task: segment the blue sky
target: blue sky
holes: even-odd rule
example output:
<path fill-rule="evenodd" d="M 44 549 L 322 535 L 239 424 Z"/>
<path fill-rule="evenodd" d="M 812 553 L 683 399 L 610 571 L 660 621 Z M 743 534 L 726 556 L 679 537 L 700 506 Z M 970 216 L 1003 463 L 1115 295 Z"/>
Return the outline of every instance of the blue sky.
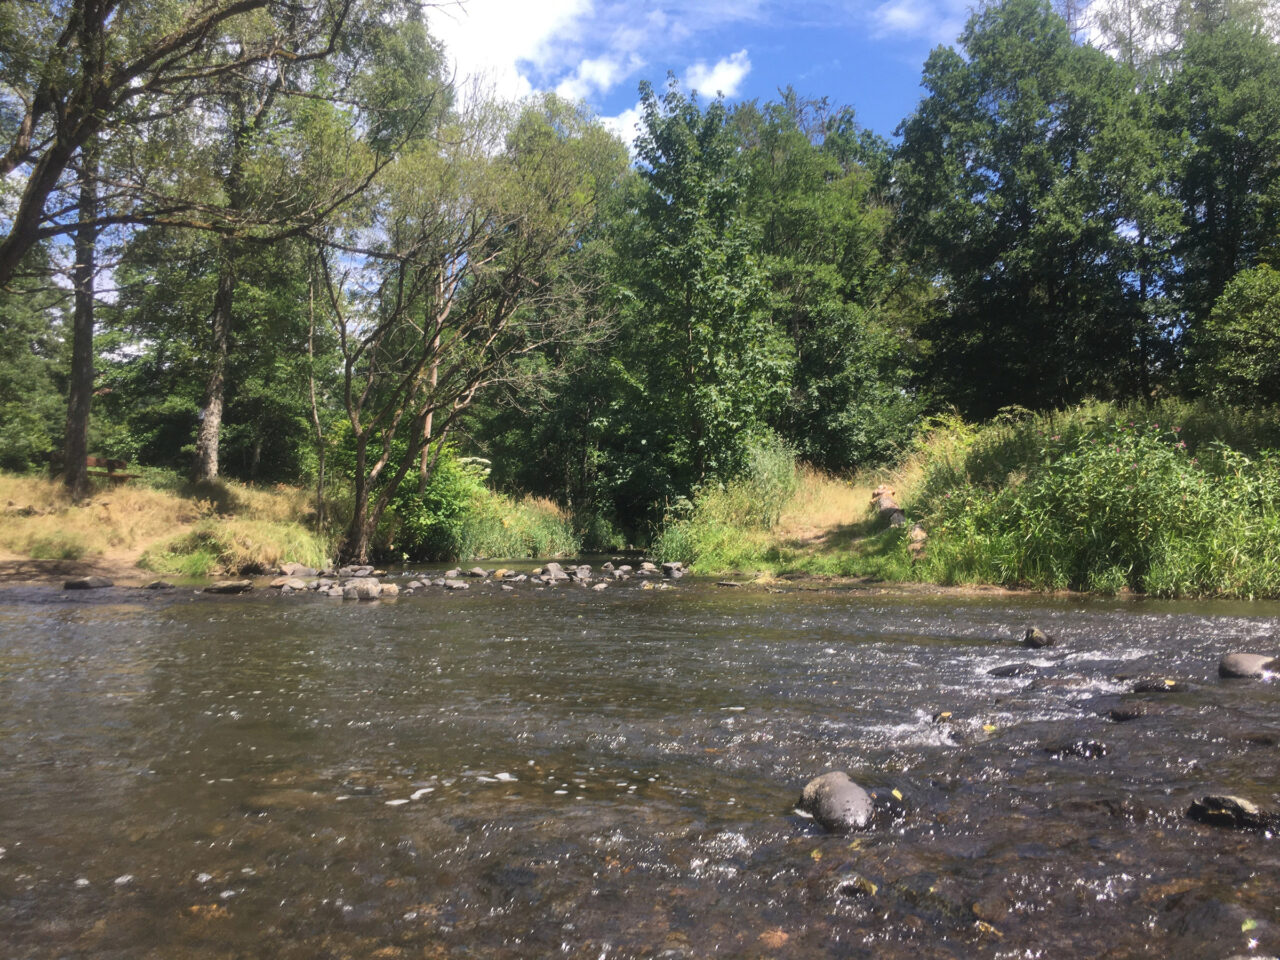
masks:
<path fill-rule="evenodd" d="M 888 137 L 919 100 L 922 62 L 937 43 L 953 43 L 967 16 L 970 0 L 729 0 L 629 2 L 614 0 L 467 0 L 434 8 L 429 14 L 432 32 L 444 41 L 461 78 L 478 77 L 483 86 L 504 97 L 517 97 L 548 89 L 585 101 L 622 134 L 634 128 L 638 81 L 648 79 L 661 87 L 669 70 L 706 99 L 722 91 L 729 100 L 775 98 L 778 88 L 793 85 L 802 96 L 828 96 L 835 105 L 852 104 L 862 125 Z"/>

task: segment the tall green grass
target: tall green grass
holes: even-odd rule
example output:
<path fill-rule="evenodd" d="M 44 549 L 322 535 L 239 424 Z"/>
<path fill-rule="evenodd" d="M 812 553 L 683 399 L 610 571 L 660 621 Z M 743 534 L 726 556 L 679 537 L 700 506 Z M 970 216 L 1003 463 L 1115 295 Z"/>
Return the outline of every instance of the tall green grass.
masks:
<path fill-rule="evenodd" d="M 987 582 L 1047 589 L 1075 589 L 1111 592 L 1129 589 L 1162 596 L 1280 596 L 1280 459 L 1274 451 L 1280 440 L 1275 414 L 1169 401 L 1150 409 L 1089 404 L 1063 413 L 1036 415 L 1014 410 L 978 429 L 953 420 L 936 422 L 922 444 L 923 473 L 905 503 L 911 517 L 923 520 L 930 534 L 926 560 L 914 570 L 918 578 L 944 583 Z"/>
<path fill-rule="evenodd" d="M 425 491 L 402 492 L 394 502 L 381 550 L 386 555 L 409 560 L 456 560 L 482 558 L 550 557 L 576 554 L 581 547 L 568 514 L 549 500 L 528 497 L 518 500 L 491 490 L 485 484 L 488 473 L 486 461 L 457 457 L 448 450 L 440 458 Z"/>
<path fill-rule="evenodd" d="M 704 570 L 734 570 L 758 565 L 770 529 L 778 522 L 783 510 L 798 489 L 799 476 L 794 452 L 779 439 L 768 437 L 750 444 L 745 472 L 737 479 L 704 487 L 690 502 L 683 503 L 670 511 L 653 545 L 653 552 L 661 561 L 684 561 Z"/>

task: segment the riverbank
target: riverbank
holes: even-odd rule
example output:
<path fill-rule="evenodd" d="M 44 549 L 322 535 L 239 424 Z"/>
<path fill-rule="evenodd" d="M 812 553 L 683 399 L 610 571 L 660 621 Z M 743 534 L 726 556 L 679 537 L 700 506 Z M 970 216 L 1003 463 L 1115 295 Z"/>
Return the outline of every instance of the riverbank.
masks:
<path fill-rule="evenodd" d="M 838 478 L 800 466 L 790 479 L 744 482 L 704 492 L 687 513 L 670 519 L 657 544 L 662 559 L 685 559 L 696 573 L 865 577 L 948 586 L 990 584 L 1048 592 L 1135 593 L 1166 597 L 1276 597 L 1280 595 L 1280 430 L 1275 412 L 1169 401 L 1147 407 L 1094 403 L 1043 415 L 1016 409 L 980 426 L 947 417 L 928 423 L 895 468 Z M 888 488 L 901 508 L 900 523 L 890 526 L 871 503 L 874 491 Z M 771 510 L 760 510 L 743 492 L 754 484 L 757 499 L 772 496 L 778 501 Z"/>
<path fill-rule="evenodd" d="M 161 574 L 196 578 L 274 570 L 283 562 L 322 564 L 328 552 L 325 540 L 310 529 L 310 499 L 304 491 L 289 487 L 257 488 L 228 481 L 167 489 L 139 482 L 103 488 L 81 504 L 72 504 L 59 484 L 43 476 L 0 474 L 0 582 L 47 582 L 74 577 L 103 576 L 122 585 L 137 585 Z"/>

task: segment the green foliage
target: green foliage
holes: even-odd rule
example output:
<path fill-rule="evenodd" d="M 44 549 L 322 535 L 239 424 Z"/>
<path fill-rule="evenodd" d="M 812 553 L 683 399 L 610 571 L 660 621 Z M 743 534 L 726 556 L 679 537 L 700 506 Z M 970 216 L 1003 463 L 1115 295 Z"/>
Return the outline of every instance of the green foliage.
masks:
<path fill-rule="evenodd" d="M 299 562 L 319 569 L 328 563 L 329 549 L 325 540 L 298 522 L 243 519 L 231 517 L 203 519 L 193 530 L 145 552 L 139 565 L 157 572 L 199 578 L 219 574 L 243 574 L 264 573 L 277 569 L 282 562 Z"/>
<path fill-rule="evenodd" d="M 677 560 L 716 570 L 740 568 L 748 558 L 757 556 L 757 546 L 742 534 L 752 531 L 767 531 L 777 524 L 783 510 L 797 490 L 798 478 L 794 452 L 777 438 L 765 436 L 752 441 L 748 447 L 745 470 L 739 477 L 724 483 L 707 484 L 697 492 L 692 501 L 682 501 L 673 507 L 653 545 L 654 553 L 663 560 Z"/>
<path fill-rule="evenodd" d="M 925 66 L 926 98 L 900 129 L 903 137 L 895 172 L 903 200 L 900 221 L 912 255 L 938 287 L 939 304 L 924 333 L 931 342 L 926 374 L 931 386 L 969 415 L 988 416 L 1009 403 L 1042 408 L 1078 401 L 1088 394 L 1133 395 L 1145 386 L 1159 334 L 1150 315 L 1151 279 L 1161 248 L 1150 239 L 1162 216 L 1158 191 L 1160 149 L 1136 120 L 1137 76 L 1101 51 L 1073 44 L 1066 26 L 1045 0 L 1012 0 L 979 8 L 961 39 L 966 55 L 949 48 L 936 49 Z"/>
<path fill-rule="evenodd" d="M 915 575 L 945 583 L 989 582 L 1049 589 L 1084 589 L 1111 592 L 1125 588 L 1161 595 L 1271 595 L 1280 589 L 1280 541 L 1280 463 L 1267 451 L 1252 458 L 1217 441 L 1202 440 L 1194 450 L 1178 422 L 1067 417 L 1055 433 L 1045 418 L 1027 418 L 981 430 L 952 431 L 948 439 L 939 439 L 909 513 L 924 521 L 930 535 L 927 558 Z"/>
<path fill-rule="evenodd" d="M 1201 389 L 1223 402 L 1247 404 L 1280 404 L 1280 271 L 1264 264 L 1237 274 L 1219 297 L 1207 322 L 1196 337 L 1198 360 L 1197 371 Z"/>
<path fill-rule="evenodd" d="M 1192 326 L 1205 321 L 1230 280 L 1275 252 L 1280 225 L 1280 48 L 1270 35 L 1245 19 L 1228 21 L 1191 35 L 1176 59 L 1177 68 L 1159 92 L 1161 124 L 1176 137 L 1180 148 L 1173 186 L 1180 201 L 1185 229 L 1176 249 L 1183 268 L 1171 277 Z"/>
<path fill-rule="evenodd" d="M 0 468 L 11 470 L 28 469 L 47 459 L 62 436 L 65 407 L 60 388 L 66 353 L 59 330 L 62 302 L 61 292 L 49 287 L 24 287 L 0 292 Z"/>
<path fill-rule="evenodd" d="M 567 517 L 550 502 L 528 499 L 519 501 L 491 492 L 484 483 L 489 473 L 487 461 L 459 457 L 447 448 L 439 458 L 423 492 L 402 491 L 393 502 L 392 534 L 386 551 L 410 560 L 452 560 L 485 557 L 517 558 L 558 556 L 578 552 L 579 542 Z"/>

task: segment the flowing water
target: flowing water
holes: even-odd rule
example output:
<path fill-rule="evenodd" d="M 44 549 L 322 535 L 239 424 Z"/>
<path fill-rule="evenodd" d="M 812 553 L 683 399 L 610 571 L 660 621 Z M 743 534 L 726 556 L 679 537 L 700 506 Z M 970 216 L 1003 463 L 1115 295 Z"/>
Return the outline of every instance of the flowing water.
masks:
<path fill-rule="evenodd" d="M 8 958 L 240 958 L 1213 957 L 1280 952 L 1280 840 L 1189 821 L 1189 802 L 1207 793 L 1237 793 L 1270 808 L 1280 804 L 1280 684 L 1217 679 L 1216 660 L 1227 651 L 1275 652 L 1276 604 L 1203 604 L 954 596 L 872 590 L 757 592 L 683 581 L 667 592 L 618 583 L 599 594 L 576 586 L 432 592 L 371 604 L 261 591 L 240 598 L 114 589 L 74 595 L 47 587 L 0 590 L 0 956 Z M 832 768 L 903 794 L 907 815 L 861 834 L 829 835 L 794 809 L 805 781 Z M 1013 640 L 1031 622 L 1060 638 L 1057 648 L 1026 651 Z M 1141 677 L 1172 677 L 1191 684 L 1184 692 L 1128 693 Z M 1147 714 L 1117 723 L 1108 711 L 1137 703 Z M 1028 664 L 1024 676 L 990 677 L 992 668 Z"/>

